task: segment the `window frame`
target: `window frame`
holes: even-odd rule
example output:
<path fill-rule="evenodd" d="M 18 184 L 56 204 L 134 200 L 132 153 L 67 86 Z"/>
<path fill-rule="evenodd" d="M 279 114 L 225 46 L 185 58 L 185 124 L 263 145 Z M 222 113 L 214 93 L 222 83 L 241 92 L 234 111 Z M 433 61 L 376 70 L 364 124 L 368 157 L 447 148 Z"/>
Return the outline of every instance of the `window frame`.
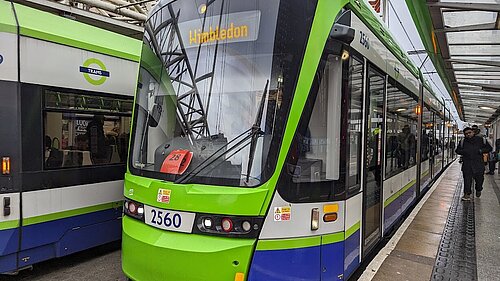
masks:
<path fill-rule="evenodd" d="M 414 163 L 406 168 L 399 168 L 388 173 L 386 168 L 387 160 L 387 149 L 384 150 L 384 158 L 383 179 L 387 180 L 417 165 L 417 154 L 419 153 L 418 148 L 419 137 L 421 133 L 418 132 L 418 127 L 419 121 L 418 114 L 414 124 L 416 126 L 415 139 L 415 156 Z M 413 99 L 415 107 L 419 105 L 419 98 L 418 94 L 413 93 L 396 80 L 389 76 L 388 77 L 386 87 L 390 84 L 397 88 L 400 93 L 404 93 L 409 97 Z M 384 140 L 384 144 L 388 147 L 388 135 L 387 122 L 390 113 L 388 112 L 389 108 L 389 94 L 386 89 L 385 98 L 384 121 L 385 125 Z M 411 119 L 408 117 L 403 117 L 407 120 Z M 399 118 L 396 118 L 396 122 L 399 122 Z"/>
<path fill-rule="evenodd" d="M 79 169 L 92 167 L 96 167 L 120 165 L 125 165 L 127 161 L 127 157 L 119 162 L 96 164 L 92 163 L 89 165 L 64 166 L 64 160 L 61 166 L 55 167 L 47 167 L 45 136 L 47 136 L 47 115 L 50 113 L 73 113 L 93 115 L 111 116 L 118 117 L 122 122 L 124 117 L 128 117 L 132 121 L 132 111 L 134 99 L 133 96 L 125 95 L 120 95 L 97 92 L 82 91 L 71 89 L 66 89 L 47 87 L 40 87 L 41 97 L 41 103 L 40 107 L 42 128 L 41 135 L 43 149 L 42 150 L 42 162 L 41 166 L 43 171 L 49 171 L 71 169 Z M 47 105 L 47 97 L 50 93 L 49 92 L 61 93 L 70 96 L 94 96 L 100 98 L 106 98 L 112 100 L 117 99 L 130 102 L 130 112 L 124 112 L 104 111 L 91 108 L 92 109 L 79 108 L 75 109 L 71 108 L 60 108 L 52 107 Z M 59 142 L 59 149 L 62 153 L 62 157 L 64 158 L 64 154 L 62 146 L 62 139 L 58 138 Z M 128 144 L 129 140 L 127 138 L 127 146 L 124 152 L 128 153 Z M 53 145 L 53 137 L 50 144 Z M 130 133 L 130 126 L 129 128 L 129 135 Z"/>

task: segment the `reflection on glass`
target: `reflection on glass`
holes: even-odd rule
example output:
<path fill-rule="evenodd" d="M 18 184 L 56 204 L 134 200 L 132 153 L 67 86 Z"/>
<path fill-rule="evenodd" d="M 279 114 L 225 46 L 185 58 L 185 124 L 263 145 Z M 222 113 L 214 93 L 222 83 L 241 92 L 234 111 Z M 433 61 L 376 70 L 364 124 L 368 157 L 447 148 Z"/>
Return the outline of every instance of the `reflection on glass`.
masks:
<path fill-rule="evenodd" d="M 150 176 L 182 183 L 192 182 L 236 186 L 257 186 L 269 177 L 280 147 L 276 145 L 282 136 L 302 51 L 306 32 L 297 32 L 296 24 L 286 24 L 278 21 L 278 9 L 286 10 L 282 15 L 294 14 L 301 18 L 308 18 L 314 3 L 291 3 L 274 0 L 226 1 L 218 0 L 210 1 L 200 10 L 201 2 L 192 0 L 160 1 L 146 24 L 136 103 L 137 108 L 131 156 L 132 173 L 146 173 Z M 180 167 L 188 159 L 185 169 Z M 183 160 L 175 163 L 180 156 Z"/>
<path fill-rule="evenodd" d="M 79 95 L 75 94 L 50 91 L 46 91 L 45 97 L 44 120 L 44 152 L 45 168 L 48 169 L 122 163 L 126 162 L 129 136 L 131 100 L 107 97 Z M 100 105 L 82 107 L 76 104 L 84 100 L 101 100 Z"/>
<path fill-rule="evenodd" d="M 403 90 L 403 88 L 390 78 L 387 91 L 386 146 L 385 171 L 387 178 L 399 173 L 415 165 L 416 161 L 417 141 L 416 136 L 418 117 L 416 113 L 418 103 L 417 99 L 414 95 Z"/>
<path fill-rule="evenodd" d="M 365 237 L 364 241 L 366 247 L 377 241 L 380 234 L 380 223 L 381 219 L 380 214 L 381 205 L 380 201 L 382 177 L 381 172 L 383 124 L 383 101 L 385 82 L 385 77 L 371 69 L 368 71 L 368 90 L 369 98 L 367 126 L 368 130 L 365 165 L 366 169 L 365 213 L 366 214 L 365 227 Z"/>
<path fill-rule="evenodd" d="M 360 179 L 361 159 L 361 147 L 362 127 L 363 109 L 362 111 L 363 95 L 363 63 L 355 59 L 352 59 L 350 65 L 349 73 L 350 89 L 350 105 L 348 115 L 348 136 L 349 140 L 348 169 L 348 187 L 352 187 L 359 186 L 361 178 Z"/>

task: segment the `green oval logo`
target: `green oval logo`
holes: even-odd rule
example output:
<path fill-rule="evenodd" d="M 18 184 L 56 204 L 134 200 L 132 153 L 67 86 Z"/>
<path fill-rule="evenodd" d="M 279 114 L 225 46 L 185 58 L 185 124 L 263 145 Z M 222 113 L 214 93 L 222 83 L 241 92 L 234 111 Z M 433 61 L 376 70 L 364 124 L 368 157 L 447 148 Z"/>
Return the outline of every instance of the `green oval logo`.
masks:
<path fill-rule="evenodd" d="M 80 66 L 80 72 L 82 72 L 84 77 L 86 81 L 95 86 L 102 85 L 107 79 L 110 75 L 111 74 L 107 71 L 105 66 L 103 62 L 95 58 L 89 58 L 84 62 L 82 66 Z M 100 76 L 96 79 L 95 76 Z"/>

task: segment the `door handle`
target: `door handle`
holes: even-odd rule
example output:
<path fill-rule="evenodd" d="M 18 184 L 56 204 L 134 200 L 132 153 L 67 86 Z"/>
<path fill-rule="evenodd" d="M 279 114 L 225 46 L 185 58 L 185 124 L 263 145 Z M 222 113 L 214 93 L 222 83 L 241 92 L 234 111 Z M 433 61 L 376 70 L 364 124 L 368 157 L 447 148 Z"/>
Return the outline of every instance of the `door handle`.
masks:
<path fill-rule="evenodd" d="M 313 230 L 314 231 L 319 229 L 319 209 L 317 208 L 313 208 L 311 212 L 311 230 Z"/>
<path fill-rule="evenodd" d="M 10 197 L 4 197 L 3 200 L 3 215 L 5 216 L 9 216 L 11 213 L 11 208 L 10 206 L 11 202 Z"/>

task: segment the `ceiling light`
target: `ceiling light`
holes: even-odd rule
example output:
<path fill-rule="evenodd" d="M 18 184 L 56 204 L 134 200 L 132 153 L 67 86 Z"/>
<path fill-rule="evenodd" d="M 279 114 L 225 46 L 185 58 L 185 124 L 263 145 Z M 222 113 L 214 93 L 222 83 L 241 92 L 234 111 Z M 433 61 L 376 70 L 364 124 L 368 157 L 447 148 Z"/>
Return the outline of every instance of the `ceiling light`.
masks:
<path fill-rule="evenodd" d="M 399 112 L 407 110 L 406 108 L 400 108 L 396 109 L 397 112 Z"/>
<path fill-rule="evenodd" d="M 479 106 L 480 109 L 489 110 L 496 110 L 494 108 L 486 106 Z"/>

